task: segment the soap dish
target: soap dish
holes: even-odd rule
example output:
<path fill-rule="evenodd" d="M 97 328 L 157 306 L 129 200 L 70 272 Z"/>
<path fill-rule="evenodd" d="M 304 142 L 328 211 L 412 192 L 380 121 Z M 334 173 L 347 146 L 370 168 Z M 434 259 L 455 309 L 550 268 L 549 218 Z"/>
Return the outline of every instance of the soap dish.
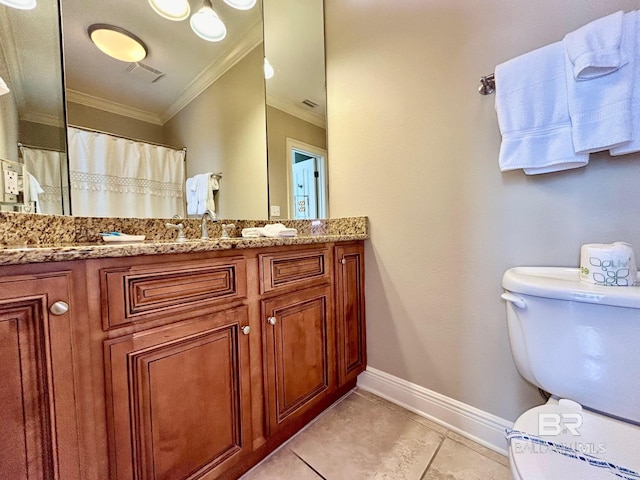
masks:
<path fill-rule="evenodd" d="M 146 236 L 144 235 L 129 235 L 118 232 L 113 232 L 111 233 L 101 233 L 103 241 L 108 242 L 118 242 L 122 243 L 125 242 L 129 243 L 134 242 L 141 242 L 145 240 Z"/>

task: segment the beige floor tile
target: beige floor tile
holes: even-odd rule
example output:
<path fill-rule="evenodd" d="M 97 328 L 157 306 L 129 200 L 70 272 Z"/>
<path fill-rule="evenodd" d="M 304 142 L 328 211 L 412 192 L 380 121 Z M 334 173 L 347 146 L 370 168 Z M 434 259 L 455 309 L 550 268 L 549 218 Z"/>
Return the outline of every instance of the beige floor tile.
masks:
<path fill-rule="evenodd" d="M 289 448 L 293 451 L 327 480 L 391 479 L 412 480 L 419 480 L 440 443 L 444 439 L 442 435 L 398 412 L 360 395 L 350 395 L 289 443 Z"/>
<path fill-rule="evenodd" d="M 422 424 L 443 435 L 445 435 L 448 431 L 446 428 L 432 421 L 395 404 L 362 389 L 358 389 L 355 393 L 369 399 L 377 402 L 408 417 L 417 422 Z"/>
<path fill-rule="evenodd" d="M 508 458 L 501 454 L 483 446 L 456 433 L 451 431 L 447 432 L 447 437 L 470 448 L 475 451 L 503 465 L 508 466 Z"/>
<path fill-rule="evenodd" d="M 268 457 L 256 467 L 240 478 L 240 480 L 281 480 L 285 479 L 306 480 L 321 480 L 321 477 L 316 474 L 311 468 L 302 461 L 290 450 L 285 447 Z"/>
<path fill-rule="evenodd" d="M 507 467 L 479 453 L 460 443 L 447 438 L 443 443 L 440 449 L 437 453 L 423 480 L 508 480 L 509 476 Z"/>

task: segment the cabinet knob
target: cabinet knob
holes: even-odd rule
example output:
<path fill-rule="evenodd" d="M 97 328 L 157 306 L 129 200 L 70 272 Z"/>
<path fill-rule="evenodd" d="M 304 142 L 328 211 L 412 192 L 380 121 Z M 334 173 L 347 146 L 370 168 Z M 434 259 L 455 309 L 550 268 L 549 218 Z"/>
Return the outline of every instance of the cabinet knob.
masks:
<path fill-rule="evenodd" d="M 269 316 L 267 320 L 269 324 L 274 325 L 277 323 L 276 317 L 271 316 L 270 318 Z"/>
<path fill-rule="evenodd" d="M 50 306 L 50 313 L 54 315 L 62 315 L 69 311 L 69 306 L 66 302 L 62 301 L 57 301 Z"/>
<path fill-rule="evenodd" d="M 344 265 L 348 262 L 347 261 L 344 257 L 341 259 L 341 264 Z"/>

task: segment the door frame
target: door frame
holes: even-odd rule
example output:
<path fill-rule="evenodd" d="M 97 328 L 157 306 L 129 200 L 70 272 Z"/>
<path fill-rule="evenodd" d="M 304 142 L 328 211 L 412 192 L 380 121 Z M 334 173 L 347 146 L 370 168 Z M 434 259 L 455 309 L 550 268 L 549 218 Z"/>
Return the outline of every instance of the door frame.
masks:
<path fill-rule="evenodd" d="M 293 165 L 292 150 L 297 150 L 305 154 L 318 158 L 318 181 L 319 187 L 317 191 L 318 203 L 318 218 L 329 218 L 328 189 L 328 173 L 327 150 L 299 141 L 286 136 L 286 156 L 287 166 L 286 170 L 287 176 L 287 218 L 291 218 L 295 207 L 292 189 Z"/>

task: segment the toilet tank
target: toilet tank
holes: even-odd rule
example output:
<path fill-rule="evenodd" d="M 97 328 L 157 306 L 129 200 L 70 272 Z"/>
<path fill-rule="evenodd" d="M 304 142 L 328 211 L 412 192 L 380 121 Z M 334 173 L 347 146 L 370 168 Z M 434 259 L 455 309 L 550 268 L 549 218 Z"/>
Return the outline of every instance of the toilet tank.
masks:
<path fill-rule="evenodd" d="M 501 286 L 507 291 L 502 296 L 506 300 L 508 328 L 512 353 L 519 372 L 531 383 L 554 395 L 573 400 L 589 408 L 640 424 L 640 286 L 617 287 L 593 285 L 580 282 L 578 268 L 546 267 L 516 267 L 505 272 Z"/>

